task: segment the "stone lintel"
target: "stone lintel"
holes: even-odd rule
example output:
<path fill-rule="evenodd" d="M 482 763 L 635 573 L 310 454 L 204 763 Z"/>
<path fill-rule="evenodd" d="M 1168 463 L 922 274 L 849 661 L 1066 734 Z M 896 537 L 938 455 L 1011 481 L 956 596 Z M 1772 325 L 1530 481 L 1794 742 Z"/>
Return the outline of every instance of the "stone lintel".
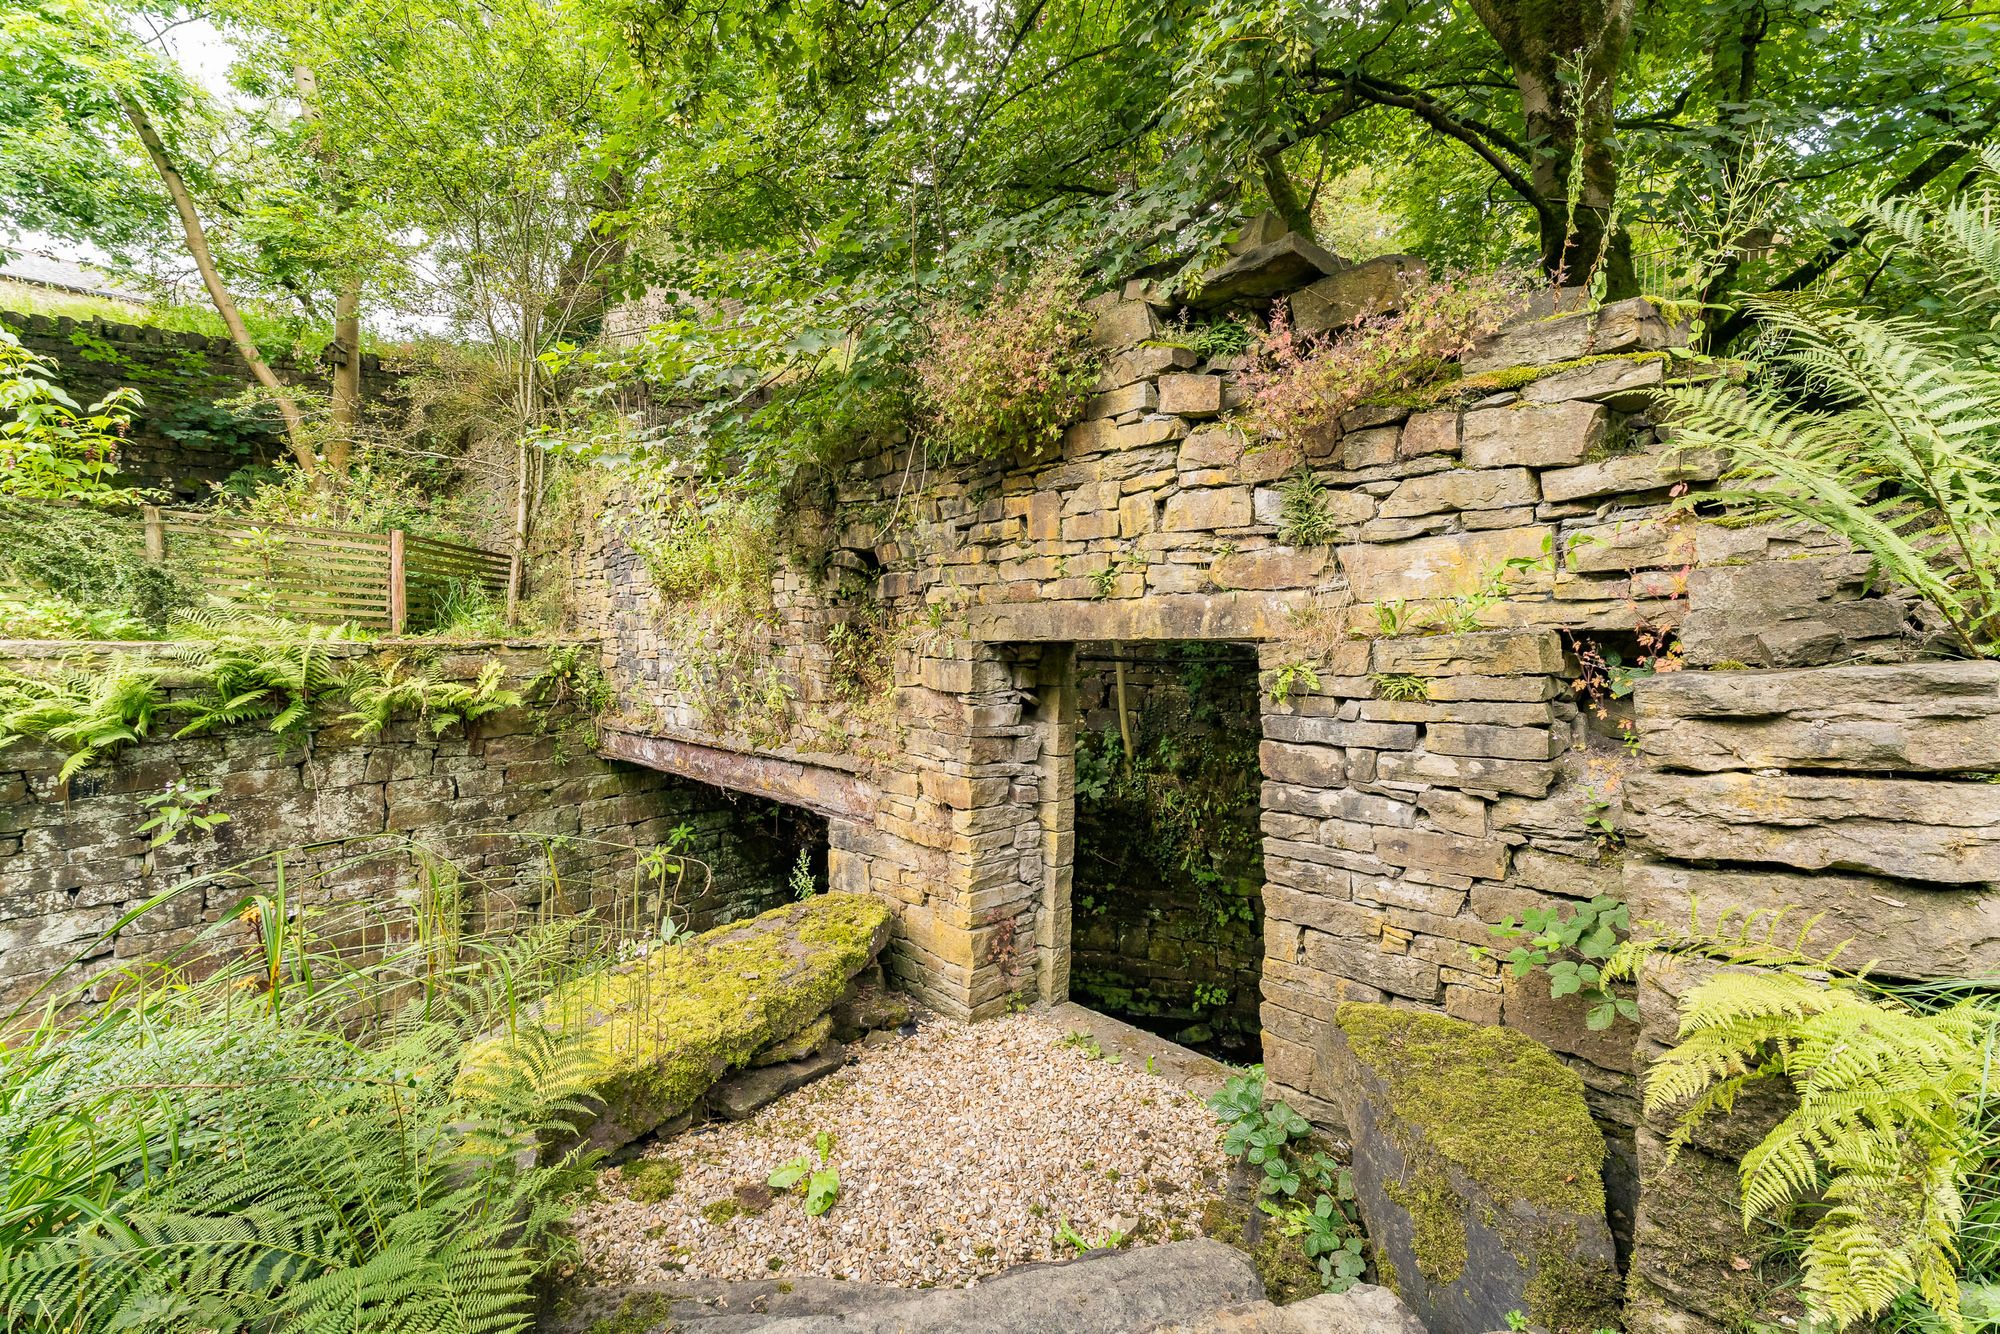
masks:
<path fill-rule="evenodd" d="M 826 816 L 866 822 L 874 818 L 878 794 L 875 786 L 853 775 L 789 760 L 756 755 L 665 737 L 604 728 L 599 746 L 600 754 L 685 778 L 804 807 Z"/>

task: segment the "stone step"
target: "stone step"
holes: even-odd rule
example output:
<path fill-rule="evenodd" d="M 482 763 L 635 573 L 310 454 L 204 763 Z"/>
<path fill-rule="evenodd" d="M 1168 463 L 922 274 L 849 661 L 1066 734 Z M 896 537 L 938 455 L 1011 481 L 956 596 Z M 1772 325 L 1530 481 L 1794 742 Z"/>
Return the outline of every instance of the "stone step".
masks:
<path fill-rule="evenodd" d="M 1202 1239 L 1159 1246 L 1095 1253 L 1069 1262 L 1018 1267 L 969 1288 L 916 1290 L 808 1279 L 724 1283 L 689 1280 L 672 1284 L 605 1287 L 572 1293 L 559 1313 L 540 1322 L 544 1334 L 585 1334 L 602 1321 L 624 1334 L 932 1334 L 1134 1334 L 1164 1328 L 1187 1327 L 1222 1310 L 1259 1301 L 1263 1289 L 1247 1256 L 1217 1241 Z"/>

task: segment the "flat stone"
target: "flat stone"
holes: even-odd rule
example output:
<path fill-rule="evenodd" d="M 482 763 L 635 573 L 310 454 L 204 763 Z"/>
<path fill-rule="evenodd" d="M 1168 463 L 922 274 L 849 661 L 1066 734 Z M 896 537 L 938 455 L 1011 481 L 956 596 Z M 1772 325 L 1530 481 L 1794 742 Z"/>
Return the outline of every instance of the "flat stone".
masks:
<path fill-rule="evenodd" d="M 1218 558 L 1211 568 L 1210 577 L 1218 587 L 1229 589 L 1279 589 L 1311 587 L 1319 581 L 1329 562 L 1329 551 L 1324 547 L 1301 549 L 1275 547 L 1246 552 L 1241 552 Z"/>
<path fill-rule="evenodd" d="M 1623 794 L 1632 832 L 1651 850 L 1675 859 L 1770 863 L 1798 869 L 1848 871 L 1919 881 L 1968 884 L 2000 881 L 2000 784 L 1741 773 L 1689 774 L 1637 773 L 1628 777 Z"/>
<path fill-rule="evenodd" d="M 1221 1309 L 1193 1323 L 1162 1327 L 1145 1334 L 1427 1334 L 1422 1324 L 1389 1288 L 1358 1282 L 1344 1292 L 1324 1294 L 1282 1306 L 1266 1301 Z"/>
<path fill-rule="evenodd" d="M 1601 1176 L 1606 1144 L 1586 1105 L 1582 1081 L 1543 1047 L 1522 1034 L 1401 1007 L 1348 1004 L 1323 1031 L 1322 1050 L 1353 1146 L 1353 1183 L 1377 1263 L 1431 1334 L 1484 1334 L 1507 1327 L 1509 1312 L 1525 1311 L 1531 1323 L 1580 1330 L 1615 1323 L 1620 1286 Z"/>
<path fill-rule="evenodd" d="M 1167 498 L 1162 527 L 1167 531 L 1193 531 L 1248 527 L 1255 521 L 1249 487 L 1238 486 L 1179 491 Z"/>
<path fill-rule="evenodd" d="M 1565 564 L 1569 571 L 1579 574 L 1627 571 L 1658 567 L 1685 568 L 1696 564 L 1698 525 L 1690 522 L 1670 522 L 1658 516 L 1595 527 L 1571 530 L 1565 537 Z"/>
<path fill-rule="evenodd" d="M 1268 243 L 1249 248 L 1202 276 L 1189 298 L 1190 304 L 1201 309 L 1212 309 L 1232 302 L 1272 297 L 1292 291 L 1347 267 L 1343 260 L 1298 233 L 1288 233 Z"/>
<path fill-rule="evenodd" d="M 1494 676 L 1560 673 L 1565 667 L 1565 655 L 1560 637 L 1554 631 L 1497 631 L 1454 635 L 1412 636 L 1375 640 L 1370 649 L 1370 671 L 1384 675 L 1413 675 L 1425 677 Z"/>
<path fill-rule="evenodd" d="M 1380 783 L 1418 787 L 1436 784 L 1478 792 L 1490 792 L 1542 797 L 1554 781 L 1556 770 L 1553 764 L 1418 752 L 1413 754 L 1385 753 L 1377 759 L 1377 779 Z"/>
<path fill-rule="evenodd" d="M 1704 923 L 1713 924 L 1722 914 L 1787 911 L 1800 928 L 1811 918 L 1821 918 L 1808 947 L 1824 953 L 1847 941 L 1842 961 L 1851 968 L 1874 963 L 1873 971 L 1895 976 L 1990 977 L 2000 973 L 2000 896 L 1984 890 L 1907 884 L 1863 876 L 1775 869 L 1701 868 L 1628 855 L 1621 889 L 1634 918 L 1660 922 L 1673 929 L 1686 925 L 1697 906 Z"/>
<path fill-rule="evenodd" d="M 871 895 L 829 892 L 655 951 L 645 958 L 559 989 L 539 1005 L 531 1022 L 552 1030 L 585 1032 L 604 1064 L 588 1098 L 598 1111 L 580 1137 L 590 1147 L 612 1149 L 648 1133 L 691 1108 L 714 1083 L 773 1043 L 798 1032 L 827 1011 L 885 944 L 891 920 L 887 903 Z M 473 1044 L 462 1066 L 461 1083 L 506 1076 L 504 1066 L 521 1058 L 505 1039 L 496 1035 Z"/>
<path fill-rule="evenodd" d="M 1406 479 L 1382 502 L 1378 512 L 1383 519 L 1445 512 L 1532 506 L 1540 499 L 1534 474 L 1524 468 L 1475 469 L 1465 468 Z"/>
<path fill-rule="evenodd" d="M 1495 880 L 1504 879 L 1507 870 L 1509 850 L 1505 844 L 1485 839 L 1424 830 L 1377 828 L 1374 840 L 1376 855 L 1389 864 L 1405 867 L 1420 867 L 1450 874 Z"/>
<path fill-rule="evenodd" d="M 1561 753 L 1562 745 L 1547 728 L 1513 725 L 1441 723 L 1432 724 L 1426 731 L 1425 744 L 1434 753 L 1532 761 L 1551 760 Z"/>
<path fill-rule="evenodd" d="M 1223 408 L 1222 377 L 1211 375 L 1168 373 L 1158 379 L 1158 410 L 1163 413 L 1191 417 L 1209 417 L 1219 413 Z"/>
<path fill-rule="evenodd" d="M 1523 399 L 1531 403 L 1581 400 L 1599 403 L 1620 411 L 1632 411 L 1646 407 L 1664 382 L 1667 361 L 1661 357 L 1634 358 L 1629 357 L 1594 363 L 1549 375 L 1524 386 L 1521 391 Z"/>
<path fill-rule="evenodd" d="M 1681 672 L 1646 679 L 1632 696 L 1644 754 L 1654 767 L 1710 772 L 1740 769 L 1799 768 L 1902 772 L 2000 771 L 2000 662 L 1937 662 L 1782 671 Z"/>
<path fill-rule="evenodd" d="M 1551 316 L 1530 316 L 1507 325 L 1493 335 L 1481 340 L 1461 361 L 1467 376 L 1514 367 L 1548 365 L 1595 355 L 1660 350 L 1685 344 L 1685 330 L 1669 326 L 1654 305 L 1641 298 L 1633 298 L 1590 310 Z"/>
<path fill-rule="evenodd" d="M 1297 785 L 1335 787 L 1346 780 L 1346 764 L 1343 752 L 1335 747 L 1295 744 L 1276 741 L 1263 741 L 1259 747 L 1261 772 L 1268 781 Z"/>
<path fill-rule="evenodd" d="M 783 1096 L 842 1067 L 846 1060 L 845 1052 L 834 1046 L 796 1060 L 761 1066 L 727 1077 L 710 1088 L 702 1099 L 710 1114 L 729 1120 L 745 1120 Z"/>
<path fill-rule="evenodd" d="M 1772 560 L 1756 564 L 1694 569 L 1687 577 L 1687 613 L 1680 628 L 1687 661 L 1694 666 L 1730 662 L 1757 667 L 1817 667 L 1863 655 L 1873 645 L 1900 657 L 1910 609 L 1901 598 L 1869 595 L 1868 557 L 1856 554 Z M 1697 537 L 1698 554 L 1705 536 Z"/>
<path fill-rule="evenodd" d="M 1290 297 L 1293 331 L 1299 336 L 1311 336 L 1350 326 L 1360 320 L 1400 309 L 1409 286 L 1426 278 L 1428 266 L 1421 260 L 1411 256 L 1391 255 L 1370 259 L 1319 279 Z"/>
<path fill-rule="evenodd" d="M 1085 302 L 1085 308 L 1093 315 L 1092 344 L 1100 348 L 1113 349 L 1124 348 L 1154 337 L 1161 331 L 1158 318 L 1150 304 L 1141 300 L 1125 300 L 1115 293 L 1106 293 Z"/>
<path fill-rule="evenodd" d="M 1338 555 L 1358 601 L 1446 599 L 1471 593 L 1494 571 L 1513 559 L 1539 560 L 1554 529 L 1540 526 L 1444 535 L 1388 544 L 1353 544 L 1341 547 Z M 1534 569 L 1510 585 L 1519 592 L 1545 591 L 1553 580 L 1551 574 Z"/>
<path fill-rule="evenodd" d="M 750 1062 L 752 1068 L 802 1060 L 818 1052 L 833 1036 L 833 1022 L 830 1016 L 822 1016 L 793 1035 L 774 1043 L 759 1051 Z"/>
<path fill-rule="evenodd" d="M 1553 403 L 1527 403 L 1468 412 L 1463 421 L 1462 454 L 1468 467 L 1526 466 L 1539 468 L 1576 466 L 1604 442 L 1608 420 L 1605 408 L 1595 403 L 1557 402 Z"/>
<path fill-rule="evenodd" d="M 1680 482 L 1713 480 L 1722 474 L 1726 461 L 1720 451 L 1699 449 L 1664 449 L 1654 452 L 1618 456 L 1572 468 L 1551 469 L 1540 474 L 1543 496 L 1550 504 L 1603 496 L 1636 494 L 1666 489 Z"/>
<path fill-rule="evenodd" d="M 1403 459 L 1454 454 L 1459 452 L 1461 414 L 1454 410 L 1436 410 L 1413 414 L 1404 425 L 1396 450 L 1396 457 Z"/>

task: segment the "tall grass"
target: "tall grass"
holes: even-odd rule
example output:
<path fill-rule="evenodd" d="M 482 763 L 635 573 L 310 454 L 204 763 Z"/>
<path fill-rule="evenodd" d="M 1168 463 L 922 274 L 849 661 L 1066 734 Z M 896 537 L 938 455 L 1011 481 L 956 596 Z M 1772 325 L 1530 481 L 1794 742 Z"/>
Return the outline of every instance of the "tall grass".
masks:
<path fill-rule="evenodd" d="M 178 883 L 124 915 L 107 936 L 193 897 L 205 897 L 215 921 L 170 960 L 109 974 L 88 970 L 100 939 L 0 1021 L 0 1158 L 0 1326 L 34 1334 L 122 1329 L 514 1331 L 530 1327 L 532 1280 L 563 1248 L 559 1228 L 587 1179 L 590 1156 L 549 1146 L 572 1142 L 599 1060 L 581 1036 L 527 1021 L 540 999 L 672 934 L 680 884 L 697 864 L 673 851 L 621 848 L 633 863 L 596 907 L 568 913 L 560 859 L 591 841 L 538 839 L 547 875 L 533 910 L 497 909 L 476 923 L 467 873 L 433 849 L 406 839 L 281 852 Z M 459 1079 L 464 1050 L 475 1037 L 505 1042 L 510 1056 L 475 1080 Z M 375 883 L 391 864 L 407 877 L 397 899 L 341 898 L 342 886 Z"/>

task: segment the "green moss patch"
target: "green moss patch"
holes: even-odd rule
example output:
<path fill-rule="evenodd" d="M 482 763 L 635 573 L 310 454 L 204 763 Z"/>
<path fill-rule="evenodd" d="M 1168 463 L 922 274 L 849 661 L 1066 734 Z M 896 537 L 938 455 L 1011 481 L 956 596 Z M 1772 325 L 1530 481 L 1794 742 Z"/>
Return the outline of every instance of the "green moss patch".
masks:
<path fill-rule="evenodd" d="M 628 1196 L 635 1201 L 646 1203 L 663 1201 L 672 1197 L 682 1172 L 682 1164 L 658 1159 L 641 1159 L 622 1168 L 622 1177 Z"/>
<path fill-rule="evenodd" d="M 596 1071 L 591 1090 L 605 1111 L 589 1135 L 591 1143 L 606 1147 L 638 1137 L 689 1108 L 723 1074 L 746 1065 L 759 1050 L 799 1032 L 828 1010 L 885 943 L 890 918 L 886 903 L 866 894 L 826 893 L 711 932 L 561 987 L 540 1005 L 531 1021 L 548 1031 L 585 1034 L 585 1057 Z M 461 1082 L 521 1078 L 522 1048 L 498 1035 L 473 1046 L 462 1065 Z"/>

